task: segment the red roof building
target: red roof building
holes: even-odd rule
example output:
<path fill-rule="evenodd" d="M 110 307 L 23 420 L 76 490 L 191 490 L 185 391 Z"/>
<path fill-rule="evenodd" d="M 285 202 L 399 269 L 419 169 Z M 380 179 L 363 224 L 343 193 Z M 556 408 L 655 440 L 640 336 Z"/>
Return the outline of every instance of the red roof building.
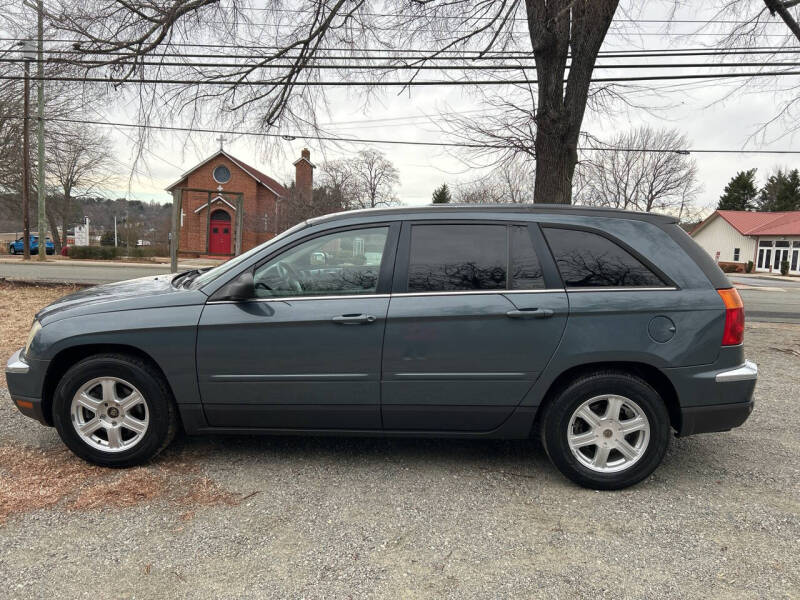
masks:
<path fill-rule="evenodd" d="M 180 256 L 231 256 L 261 244 L 292 224 L 287 222 L 284 214 L 288 213 L 283 204 L 294 200 L 294 196 L 310 197 L 313 183 L 313 168 L 308 150 L 304 148 L 301 159 L 295 162 L 296 175 L 295 194 L 271 177 L 221 149 L 181 175 L 180 179 L 166 188 L 175 197 L 180 191 L 181 199 L 179 250 Z"/>
<path fill-rule="evenodd" d="M 716 260 L 724 265 L 729 263 L 744 267 L 748 261 L 753 261 L 755 271 L 766 272 L 780 272 L 783 261 L 789 263 L 789 273 L 800 274 L 800 211 L 780 212 L 762 212 L 718 210 L 692 230 L 690 235 Z"/>

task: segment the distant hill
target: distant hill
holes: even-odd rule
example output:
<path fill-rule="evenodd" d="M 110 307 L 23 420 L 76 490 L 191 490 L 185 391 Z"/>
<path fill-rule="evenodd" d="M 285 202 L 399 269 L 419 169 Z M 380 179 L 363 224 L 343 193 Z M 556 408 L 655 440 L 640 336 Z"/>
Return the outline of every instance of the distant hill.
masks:
<path fill-rule="evenodd" d="M 100 234 L 104 231 L 113 231 L 115 215 L 120 228 L 125 223 L 137 230 L 137 234 L 157 244 L 166 243 L 170 226 L 171 212 L 171 204 L 160 204 L 153 202 L 144 202 L 136 200 L 82 197 L 71 200 L 70 214 L 66 220 L 68 231 L 83 221 L 84 217 L 89 217 L 93 232 Z M 0 232 L 21 232 L 22 226 L 21 201 L 17 195 L 0 195 Z M 36 201 L 35 197 L 31 200 L 30 215 L 30 229 L 37 229 L 37 218 Z M 59 210 L 61 205 L 60 197 L 54 197 L 52 206 L 56 213 L 56 220 L 61 227 L 63 221 Z"/>

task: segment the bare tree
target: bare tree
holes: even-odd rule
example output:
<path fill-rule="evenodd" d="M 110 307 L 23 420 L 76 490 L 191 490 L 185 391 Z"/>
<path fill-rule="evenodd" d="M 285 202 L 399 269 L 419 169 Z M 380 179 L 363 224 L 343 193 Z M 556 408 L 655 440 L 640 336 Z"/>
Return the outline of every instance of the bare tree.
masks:
<path fill-rule="evenodd" d="M 322 165 L 321 180 L 322 185 L 334 191 L 342 200 L 342 206 L 344 210 L 353 203 L 353 199 L 358 197 L 357 184 L 353 167 L 353 161 L 350 159 L 336 159 L 327 161 Z"/>
<path fill-rule="evenodd" d="M 23 121 L 23 61 L 20 43 L 9 43 L 7 48 L 0 51 L 0 108 L 0 191 L 4 192 L 3 201 L 7 208 L 17 210 L 20 205 L 23 175 L 22 127 Z M 44 69 L 45 81 L 31 80 L 31 97 L 35 95 L 37 86 L 45 87 L 45 149 L 49 150 L 54 145 L 58 145 L 68 130 L 87 131 L 87 126 L 83 121 L 92 119 L 87 113 L 90 106 L 93 112 L 103 105 L 101 101 L 105 91 L 99 86 L 91 86 L 72 80 L 78 78 L 86 70 L 69 62 L 45 60 Z M 31 18 L 35 16 L 28 3 L 10 3 L 0 13 L 0 30 L 12 40 L 17 40 L 30 37 Z M 36 197 L 37 178 L 32 175 L 37 171 L 38 161 L 37 139 L 33 130 L 33 114 L 27 116 L 31 127 L 30 152 L 30 191 L 32 199 Z M 54 234 L 54 241 L 58 241 L 52 204 L 48 201 L 47 216 Z M 44 40 L 49 43 L 57 34 L 48 22 Z M 36 212 L 34 204 L 29 211 L 35 227 Z M 46 164 L 46 176 L 49 185 L 53 175 Z M 72 120 L 71 124 L 61 123 L 62 119 Z"/>
<path fill-rule="evenodd" d="M 798 131 L 800 120 L 800 88 L 794 78 L 760 76 L 767 72 L 779 73 L 792 68 L 789 60 L 796 52 L 795 48 L 800 40 L 800 3 L 795 0 L 717 0 L 696 5 L 703 10 L 714 9 L 713 16 L 697 32 L 718 34 L 717 49 L 721 50 L 718 60 L 727 62 L 736 61 L 758 76 L 741 78 L 735 86 L 721 88 L 720 102 L 735 95 L 754 94 L 763 99 L 765 94 L 770 94 L 774 106 L 773 112 L 764 113 L 762 122 L 749 134 L 749 141 L 756 138 L 773 140 L 792 135 Z M 752 52 L 757 52 L 759 64 L 748 66 L 752 61 Z M 786 25 L 786 29 L 771 27 L 779 23 L 778 19 Z M 673 0 L 676 6 L 681 5 L 677 0 Z"/>
<path fill-rule="evenodd" d="M 60 128 L 50 134 L 50 142 L 46 147 L 47 164 L 46 169 L 48 178 L 57 191 L 48 206 L 48 219 L 57 251 L 60 251 L 63 241 L 59 237 L 57 224 L 59 220 L 65 237 L 72 218 L 72 200 L 76 192 L 86 195 L 93 193 L 111 178 L 113 158 L 110 139 L 95 128 L 85 126 L 77 127 L 73 125 Z"/>
<path fill-rule="evenodd" d="M 618 135 L 608 145 L 589 152 L 579 166 L 576 181 L 575 200 L 577 204 L 618 208 L 632 210 L 669 212 L 681 217 L 688 216 L 699 190 L 696 162 L 682 150 L 689 145 L 687 138 L 676 130 L 658 130 L 645 126 Z"/>
<path fill-rule="evenodd" d="M 400 183 L 398 171 L 391 161 L 381 152 L 373 149 L 360 150 L 354 158 L 328 161 L 322 165 L 322 182 L 341 197 L 344 209 L 373 208 L 383 206 L 389 206 L 399 203 L 395 188 Z"/>
<path fill-rule="evenodd" d="M 764 0 L 764 4 L 773 16 L 779 16 L 784 22 L 799 42 L 800 40 L 800 27 L 796 15 L 791 12 L 791 9 L 799 4 L 797 0 Z"/>
<path fill-rule="evenodd" d="M 514 160 L 502 163 L 485 176 L 462 183 L 456 186 L 455 195 L 456 202 L 470 204 L 491 204 L 495 203 L 504 204 L 510 203 L 517 204 L 529 203 L 533 202 L 533 190 L 531 183 L 536 175 L 531 161 Z"/>
<path fill-rule="evenodd" d="M 258 23 L 245 0 L 235 1 L 223 7 L 215 0 L 127 0 L 89 0 L 80 3 L 62 0 L 51 8 L 47 18 L 74 41 L 65 58 L 87 69 L 88 81 L 111 79 L 140 87 L 140 118 L 185 116 L 193 122 L 207 118 L 245 122 L 269 131 L 286 124 L 315 127 L 317 114 L 336 85 L 362 86 L 368 99 L 376 90 L 427 84 L 417 76 L 429 69 L 435 71 L 445 58 L 452 65 L 474 64 L 472 60 L 503 56 L 509 51 L 524 52 L 533 58 L 537 87 L 526 108 L 533 118 L 535 133 L 533 149 L 538 165 L 534 194 L 537 202 L 569 203 L 580 131 L 589 94 L 595 59 L 617 8 L 618 0 L 446 0 L 315 0 L 292 6 L 281 0 L 266 0 L 258 6 Z M 196 41 L 205 31 L 216 39 L 233 38 L 246 50 L 248 57 L 226 63 L 199 64 L 178 51 L 180 43 Z M 384 50 L 376 54 L 363 51 L 370 47 Z M 466 74 L 458 79 L 468 81 L 474 76 Z M 531 66 L 519 69 L 526 77 Z"/>
<path fill-rule="evenodd" d="M 357 195 L 354 199 L 355 206 L 359 208 L 373 208 L 381 206 L 389 206 L 400 203 L 394 188 L 400 183 L 398 171 L 382 152 L 372 149 L 360 151 L 357 157 L 351 161 L 351 166 Z"/>

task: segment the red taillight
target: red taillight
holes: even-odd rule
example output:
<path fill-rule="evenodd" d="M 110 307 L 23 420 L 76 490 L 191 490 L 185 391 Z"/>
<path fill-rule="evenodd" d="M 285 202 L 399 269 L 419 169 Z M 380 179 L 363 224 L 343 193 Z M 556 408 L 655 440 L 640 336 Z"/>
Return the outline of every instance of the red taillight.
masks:
<path fill-rule="evenodd" d="M 735 288 L 717 290 L 724 303 L 726 311 L 724 331 L 722 341 L 723 346 L 737 345 L 743 342 L 745 318 L 743 303 L 739 294 Z"/>

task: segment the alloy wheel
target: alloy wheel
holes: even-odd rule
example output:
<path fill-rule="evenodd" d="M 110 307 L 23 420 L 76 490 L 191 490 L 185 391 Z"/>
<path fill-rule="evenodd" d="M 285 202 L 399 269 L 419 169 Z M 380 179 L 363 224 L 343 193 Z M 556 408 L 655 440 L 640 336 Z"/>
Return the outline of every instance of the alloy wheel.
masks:
<path fill-rule="evenodd" d="M 572 454 L 584 467 L 599 473 L 614 473 L 624 471 L 639 461 L 647 449 L 650 439 L 650 422 L 641 407 L 631 399 L 618 395 L 608 394 L 593 397 L 581 404 L 573 413 L 570 419 L 567 431 L 567 441 Z"/>
<path fill-rule="evenodd" d="M 147 432 L 149 424 L 149 410 L 144 397 L 135 386 L 122 379 L 114 377 L 101 377 L 92 379 L 81 386 L 73 397 L 71 405 L 71 421 L 76 432 L 83 442 L 98 450 L 114 453 L 127 450 L 138 444 L 144 437 Z"/>

